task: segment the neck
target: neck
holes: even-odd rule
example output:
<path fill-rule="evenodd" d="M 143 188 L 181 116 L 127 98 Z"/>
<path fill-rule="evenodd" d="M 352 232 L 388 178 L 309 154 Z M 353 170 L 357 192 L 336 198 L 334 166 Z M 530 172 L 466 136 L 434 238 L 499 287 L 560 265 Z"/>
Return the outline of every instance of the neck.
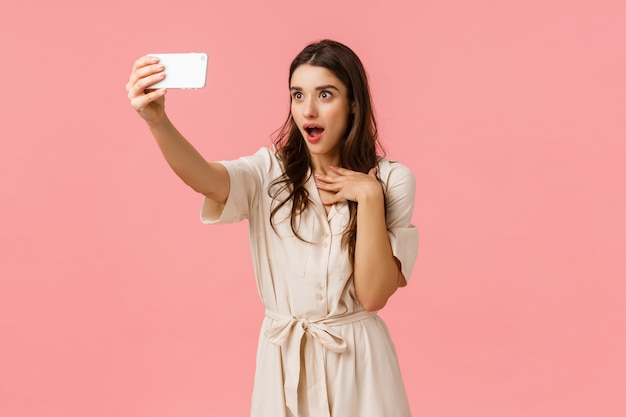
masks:
<path fill-rule="evenodd" d="M 330 171 L 330 166 L 339 166 L 340 161 L 338 155 L 332 157 L 325 155 L 310 155 L 311 167 L 312 173 L 317 174 L 328 174 Z"/>

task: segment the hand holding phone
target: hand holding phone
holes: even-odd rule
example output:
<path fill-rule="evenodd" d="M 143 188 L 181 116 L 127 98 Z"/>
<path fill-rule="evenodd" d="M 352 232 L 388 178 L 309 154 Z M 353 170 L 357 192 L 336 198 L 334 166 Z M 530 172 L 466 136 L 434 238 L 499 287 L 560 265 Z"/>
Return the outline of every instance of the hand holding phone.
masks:
<path fill-rule="evenodd" d="M 206 53 L 161 53 L 159 54 L 148 54 L 148 56 L 154 56 L 159 58 L 159 63 L 164 66 L 165 78 L 149 87 L 151 89 L 169 88 L 170 89 L 196 89 L 203 88 L 206 83 L 206 78 L 208 61 L 208 57 Z"/>

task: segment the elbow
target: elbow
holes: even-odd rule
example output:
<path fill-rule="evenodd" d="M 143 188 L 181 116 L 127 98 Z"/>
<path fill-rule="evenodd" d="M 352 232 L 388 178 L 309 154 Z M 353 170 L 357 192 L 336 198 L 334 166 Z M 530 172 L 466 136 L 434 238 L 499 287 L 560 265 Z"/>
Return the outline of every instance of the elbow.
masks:
<path fill-rule="evenodd" d="M 387 299 L 379 299 L 371 298 L 373 299 L 359 300 L 359 301 L 361 305 L 366 311 L 373 312 L 381 310 L 386 304 L 387 303 Z"/>
<path fill-rule="evenodd" d="M 390 283 L 382 287 L 373 288 L 361 285 L 355 283 L 355 287 L 356 297 L 360 305 L 367 311 L 374 312 L 382 309 L 387 303 L 390 297 L 394 294 L 398 287 L 396 283 Z"/>
<path fill-rule="evenodd" d="M 397 270 L 394 268 L 389 270 L 394 274 L 386 273 L 384 274 L 370 273 L 364 276 L 355 271 L 354 278 L 356 298 L 362 307 L 367 311 L 373 312 L 380 310 L 384 307 L 391 296 L 395 293 L 398 288 Z"/>

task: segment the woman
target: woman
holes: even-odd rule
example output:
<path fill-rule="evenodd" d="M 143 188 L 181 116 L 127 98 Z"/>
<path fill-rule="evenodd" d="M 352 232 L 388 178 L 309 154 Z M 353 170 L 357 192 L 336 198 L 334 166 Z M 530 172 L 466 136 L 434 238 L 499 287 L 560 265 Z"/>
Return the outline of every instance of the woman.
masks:
<path fill-rule="evenodd" d="M 366 74 L 358 57 L 346 46 L 334 41 L 325 40 L 308 45 L 293 61 L 290 68 L 291 111 L 276 138 L 276 152 L 262 147 L 256 154 L 233 161 L 208 162 L 185 140 L 168 119 L 164 110 L 165 89 L 149 90 L 150 86 L 164 77 L 162 67 L 152 57 L 142 57 L 135 63 L 127 89 L 132 106 L 147 123 L 168 163 L 182 180 L 205 197 L 201 216 L 204 223 L 225 223 L 248 219 L 252 254 L 259 293 L 266 310 L 259 342 L 251 415 L 255 417 L 322 416 L 396 417 L 411 416 L 394 347 L 385 324 L 376 313 L 399 287 L 405 286 L 414 263 L 417 249 L 417 231 L 411 224 L 415 187 L 413 174 L 401 164 L 377 156 L 378 140 Z"/>

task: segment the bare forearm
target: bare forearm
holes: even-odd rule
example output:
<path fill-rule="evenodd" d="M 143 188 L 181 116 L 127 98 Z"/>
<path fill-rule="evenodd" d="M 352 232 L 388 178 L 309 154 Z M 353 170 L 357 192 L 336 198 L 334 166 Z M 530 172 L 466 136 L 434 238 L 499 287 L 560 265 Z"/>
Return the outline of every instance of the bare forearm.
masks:
<path fill-rule="evenodd" d="M 196 191 L 220 203 L 226 200 L 228 193 L 228 175 L 224 167 L 220 164 L 207 162 L 193 146 L 187 141 L 166 116 L 160 122 L 149 124 L 150 130 L 167 162 L 177 175 L 188 185 Z"/>
<path fill-rule="evenodd" d="M 227 199 L 230 187 L 229 176 L 224 166 L 218 163 L 208 163 L 172 124 L 165 113 L 165 101 L 166 89 L 149 89 L 152 85 L 165 77 L 164 67 L 155 56 L 143 56 L 135 62 L 126 89 L 132 106 L 148 125 L 160 148 L 166 160 L 178 176 L 187 184 L 196 191 L 203 194 L 208 198 L 222 205 Z"/>
<path fill-rule="evenodd" d="M 382 193 L 359 200 L 357 216 L 357 235 L 355 251 L 354 272 L 355 288 L 357 297 L 366 310 L 377 310 L 383 307 L 388 299 L 397 290 L 399 271 L 398 266 L 393 255 L 387 232 Z"/>
<path fill-rule="evenodd" d="M 317 188 L 335 193 L 332 197 L 323 200 L 324 204 L 333 204 L 343 199 L 357 202 L 358 206 L 357 215 L 357 228 L 354 261 L 354 282 L 357 299 L 366 310 L 372 311 L 381 309 L 398 287 L 402 276 L 399 270 L 399 265 L 394 256 L 387 232 L 384 195 L 381 185 L 376 176 L 376 168 L 372 168 L 367 174 L 338 167 L 330 166 L 330 173 L 315 175 Z"/>

